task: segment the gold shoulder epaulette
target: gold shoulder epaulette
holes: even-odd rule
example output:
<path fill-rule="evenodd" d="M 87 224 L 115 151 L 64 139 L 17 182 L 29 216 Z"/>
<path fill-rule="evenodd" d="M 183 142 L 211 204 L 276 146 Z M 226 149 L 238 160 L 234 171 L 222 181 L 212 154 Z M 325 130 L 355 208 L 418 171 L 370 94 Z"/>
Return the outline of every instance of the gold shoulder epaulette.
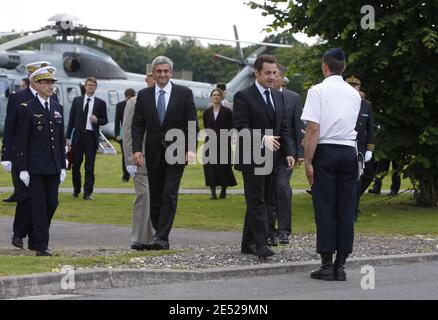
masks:
<path fill-rule="evenodd" d="M 374 151 L 375 147 L 375 145 L 373 144 L 368 144 L 367 146 L 367 150 Z"/>

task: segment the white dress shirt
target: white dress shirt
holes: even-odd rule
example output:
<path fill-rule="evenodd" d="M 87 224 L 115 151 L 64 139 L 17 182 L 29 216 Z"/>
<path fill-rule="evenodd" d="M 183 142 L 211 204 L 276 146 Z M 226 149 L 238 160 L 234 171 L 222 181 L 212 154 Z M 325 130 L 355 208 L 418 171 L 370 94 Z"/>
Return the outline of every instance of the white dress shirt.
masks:
<path fill-rule="evenodd" d="M 84 97 L 84 101 L 82 110 L 84 111 L 85 110 L 85 106 L 87 102 L 87 99 L 90 98 L 89 106 L 88 111 L 87 119 L 86 130 L 90 130 L 93 131 L 92 123 L 91 122 L 90 118 L 92 114 L 94 105 L 95 97 L 94 95 L 89 97 L 90 96 L 85 95 Z"/>
<path fill-rule="evenodd" d="M 38 95 L 37 94 L 37 98 L 38 98 L 40 102 L 43 107 L 44 109 L 45 107 L 45 103 L 47 102 L 48 104 L 48 108 L 50 112 L 50 99 L 49 97 L 47 101 L 42 98 Z"/>
<path fill-rule="evenodd" d="M 172 89 L 172 84 L 169 80 L 169 83 L 162 89 L 157 85 L 155 85 L 155 92 L 156 106 L 158 106 L 158 100 L 160 95 L 160 91 L 162 90 L 165 91 L 164 97 L 165 99 L 165 110 L 167 111 L 168 104 L 169 102 Z"/>

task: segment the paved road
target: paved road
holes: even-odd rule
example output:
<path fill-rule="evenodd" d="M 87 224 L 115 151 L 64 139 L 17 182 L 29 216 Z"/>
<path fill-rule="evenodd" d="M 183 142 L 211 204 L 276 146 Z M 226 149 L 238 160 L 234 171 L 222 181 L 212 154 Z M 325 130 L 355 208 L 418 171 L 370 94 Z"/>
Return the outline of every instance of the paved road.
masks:
<path fill-rule="evenodd" d="M 348 282 L 327 282 L 310 279 L 307 273 L 296 273 L 283 275 L 260 277 L 252 277 L 237 279 L 229 279 L 158 285 L 151 285 L 134 288 L 103 290 L 97 290 L 76 292 L 77 295 L 67 298 L 73 300 L 111 300 L 115 299 L 140 300 L 208 300 L 212 299 L 227 300 L 258 300 L 321 299 L 325 300 L 338 299 L 345 300 L 358 299 L 362 300 L 389 299 L 438 299 L 438 262 L 421 263 L 380 267 L 375 267 L 375 290 L 365 290 L 361 288 L 361 280 L 364 275 L 360 273 L 360 269 L 348 270 Z"/>

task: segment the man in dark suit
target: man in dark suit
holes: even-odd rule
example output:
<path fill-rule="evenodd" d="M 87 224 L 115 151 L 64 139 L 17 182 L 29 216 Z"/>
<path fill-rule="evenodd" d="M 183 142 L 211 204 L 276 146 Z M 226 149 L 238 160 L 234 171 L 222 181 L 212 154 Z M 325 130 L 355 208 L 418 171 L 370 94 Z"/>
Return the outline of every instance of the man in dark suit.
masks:
<path fill-rule="evenodd" d="M 289 142 L 289 132 L 284 113 L 284 101 L 281 93 L 272 89 L 275 81 L 277 69 L 275 60 L 272 56 L 263 54 L 257 58 L 254 65 L 256 78 L 255 83 L 247 89 L 237 92 L 234 98 L 233 125 L 239 132 L 238 151 L 239 158 L 235 166 L 237 170 L 242 171 L 247 208 L 244 225 L 241 252 L 254 254 L 261 258 L 265 258 L 275 253 L 268 247 L 267 213 L 275 204 L 274 193 L 274 175 L 280 147 L 286 158 L 288 170 L 292 168 L 294 164 L 293 152 Z M 260 149 L 265 157 L 264 166 L 269 166 L 268 156 L 272 159 L 269 167 L 262 169 L 262 164 L 256 160 L 256 154 L 254 150 Z M 252 144 L 245 143 L 241 136 L 242 132 L 249 130 Z M 250 156 L 250 161 L 244 160 Z"/>
<path fill-rule="evenodd" d="M 156 81 L 156 85 L 142 90 L 138 93 L 132 124 L 132 143 L 134 162 L 138 167 L 143 164 L 142 151 L 144 135 L 146 131 L 145 146 L 145 158 L 149 181 L 151 205 L 150 209 L 152 224 L 156 231 L 153 248 L 157 250 L 169 249 L 169 236 L 173 223 L 177 207 L 178 191 L 185 164 L 194 162 L 196 157 L 197 116 L 192 92 L 189 88 L 172 83 L 170 79 L 172 75 L 173 63 L 168 57 L 160 56 L 152 61 L 152 72 Z M 175 139 L 169 142 L 165 134 L 173 136 L 173 133 L 183 135 L 183 139 Z M 188 127 L 194 125 L 196 129 L 191 133 Z M 176 145 L 178 149 L 173 149 Z"/>
<path fill-rule="evenodd" d="M 287 162 L 283 154 L 280 153 L 275 175 L 275 181 L 276 203 L 274 210 L 271 210 L 268 215 L 269 234 L 268 241 L 269 245 L 276 246 L 278 243 L 282 245 L 289 243 L 289 236 L 291 233 L 292 211 L 292 189 L 290 185 L 290 181 L 292 174 L 292 170 L 288 170 L 287 166 Z M 304 149 L 301 143 L 304 137 L 303 131 L 304 125 L 301 119 L 302 107 L 300 96 L 294 92 L 283 88 L 285 68 L 277 63 L 278 70 L 276 80 L 273 87 L 281 92 L 284 100 L 285 112 L 290 132 L 288 139 L 292 149 L 294 158 L 297 160 L 295 165 L 301 165 L 304 160 Z M 278 229 L 276 229 L 276 222 L 278 225 Z"/>
<path fill-rule="evenodd" d="M 124 114 L 125 107 L 127 102 L 130 98 L 135 97 L 136 93 L 133 88 L 126 89 L 124 94 L 126 99 L 120 102 L 116 106 L 115 119 L 114 130 L 115 140 L 120 144 L 122 156 L 122 170 L 123 174 L 122 179 L 123 182 L 129 182 L 130 175 L 126 169 L 125 162 L 123 147 L 123 133 L 121 130 L 123 124 Z"/>
<path fill-rule="evenodd" d="M 32 222 L 31 203 L 29 190 L 22 182 L 19 178 L 18 157 L 18 142 L 19 130 L 18 126 L 19 120 L 19 112 L 21 104 L 30 100 L 37 96 L 36 82 L 30 81 L 30 86 L 11 95 L 8 102 L 4 130 L 2 154 L 2 163 L 6 163 L 10 171 L 11 171 L 15 189 L 14 194 L 17 198 L 17 202 L 13 226 L 12 244 L 17 247 L 23 248 L 23 238 L 28 237 L 28 247 L 31 251 L 35 249 L 32 228 Z M 52 65 L 47 61 L 31 62 L 25 66 L 26 72 L 29 76 L 39 68 Z"/>
<path fill-rule="evenodd" d="M 81 191 L 81 176 L 80 169 L 85 155 L 85 178 L 83 199 L 88 200 L 93 200 L 92 196 L 94 184 L 94 170 L 96 154 L 99 144 L 100 126 L 106 125 L 108 121 L 106 103 L 101 99 L 95 97 L 95 93 L 97 86 L 97 81 L 95 77 L 86 78 L 85 85 L 85 96 L 76 97 L 73 101 L 70 112 L 69 122 L 67 130 L 67 144 L 72 148 L 73 154 L 72 177 L 74 190 L 73 197 L 77 198 Z"/>
<path fill-rule="evenodd" d="M 19 114 L 18 157 L 19 178 L 30 191 L 32 210 L 33 235 L 35 239 L 36 256 L 52 256 L 48 250 L 49 230 L 52 218 L 58 205 L 58 192 L 59 184 L 63 182 L 66 176 L 65 143 L 63 113 L 63 108 L 56 100 L 51 98 L 53 94 L 56 68 L 52 67 L 45 67 L 37 70 L 31 76 L 31 81 L 35 82 L 39 94 L 26 103 L 21 104 Z"/>

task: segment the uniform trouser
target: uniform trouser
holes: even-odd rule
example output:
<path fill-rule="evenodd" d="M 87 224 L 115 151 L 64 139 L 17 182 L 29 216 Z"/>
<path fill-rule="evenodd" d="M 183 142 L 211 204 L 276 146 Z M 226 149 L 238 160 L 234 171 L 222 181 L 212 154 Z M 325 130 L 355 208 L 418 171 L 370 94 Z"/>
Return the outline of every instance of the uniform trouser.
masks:
<path fill-rule="evenodd" d="M 124 154 L 123 144 L 123 140 L 120 140 L 119 143 L 121 148 L 122 160 L 122 172 L 123 174 L 122 179 L 127 180 L 129 180 L 130 176 L 130 175 L 126 169 L 125 159 Z"/>
<path fill-rule="evenodd" d="M 400 189 L 401 184 L 400 169 L 398 161 L 394 160 L 390 161 L 390 160 L 383 159 L 379 161 L 378 160 L 376 171 L 376 176 L 374 180 L 375 182 L 374 186 L 380 190 L 382 185 L 382 181 L 385 176 L 389 170 L 390 164 L 392 161 L 392 166 L 393 172 L 391 177 L 392 181 L 391 186 L 391 191 L 395 191 L 397 194 Z"/>
<path fill-rule="evenodd" d="M 17 181 L 16 187 L 17 191 L 17 197 L 18 197 L 16 206 L 15 215 L 13 223 L 13 231 L 14 235 L 24 239 L 28 235 L 30 245 L 33 245 L 34 239 L 33 240 L 32 219 L 32 205 L 29 190 L 19 178 L 19 173 L 17 169 L 13 167 L 12 175 L 17 177 Z"/>
<path fill-rule="evenodd" d="M 292 170 L 289 170 L 285 159 L 279 159 L 275 174 L 274 191 L 275 189 L 275 203 L 273 210 L 269 210 L 268 215 L 268 219 L 269 233 L 272 234 L 276 233 L 276 221 L 278 225 L 278 234 L 283 233 L 289 235 L 291 234 L 292 207 L 291 203 L 292 199 L 292 189 L 290 185 L 290 181 L 292 174 Z"/>
<path fill-rule="evenodd" d="M 154 239 L 155 230 L 152 226 L 152 223 L 150 213 L 150 202 L 149 187 L 148 178 L 147 174 L 143 174 L 137 173 L 133 179 L 136 196 L 133 205 L 133 213 L 132 222 L 133 220 L 132 236 L 131 238 L 133 243 L 148 244 L 152 244 Z"/>
<path fill-rule="evenodd" d="M 151 204 L 150 209 L 150 213 L 153 227 L 157 230 L 155 236 L 163 240 L 168 241 L 170 232 L 173 224 L 177 208 L 178 194 L 180 184 L 184 169 L 184 165 L 169 165 L 163 160 L 158 168 L 148 169 L 148 173 Z"/>
<path fill-rule="evenodd" d="M 363 174 L 358 182 L 357 187 L 358 192 L 357 193 L 357 204 L 356 217 L 358 212 L 360 200 L 361 195 L 365 192 L 373 180 L 375 172 L 374 173 L 374 168 L 373 161 L 371 160 L 367 162 L 365 162 L 365 165 Z"/>
<path fill-rule="evenodd" d="M 19 180 L 20 182 L 19 175 L 19 171 L 18 173 L 16 169 L 15 171 L 14 168 L 11 172 L 12 181 L 14 189 L 13 194 L 12 193 L 11 197 L 15 197 L 18 198 L 19 193 L 18 186 Z"/>
<path fill-rule="evenodd" d="M 97 148 L 94 133 L 90 131 L 85 132 L 80 135 L 79 140 L 73 147 L 73 155 L 72 178 L 74 190 L 74 193 L 79 194 L 81 190 L 81 176 L 80 169 L 85 156 L 85 172 L 84 195 L 90 195 L 93 193 L 95 177 L 94 174 L 94 170 L 96 155 Z"/>
<path fill-rule="evenodd" d="M 247 247 L 254 244 L 259 248 L 268 244 L 268 212 L 272 211 L 275 204 L 274 179 L 274 174 L 266 175 L 257 175 L 250 173 L 242 172 L 244 183 L 244 188 L 246 204 L 247 208 L 244 223 L 242 239 L 242 247 Z"/>
<path fill-rule="evenodd" d="M 357 202 L 357 156 L 355 148 L 347 146 L 328 144 L 318 144 L 313 160 L 314 176 L 314 183 L 312 187 L 312 197 L 315 214 L 315 219 L 317 230 L 317 253 L 334 253 L 335 251 L 348 254 L 352 252 L 354 233 L 354 218 Z"/>
<path fill-rule="evenodd" d="M 35 241 L 35 247 L 37 251 L 44 251 L 48 249 L 49 235 L 49 230 L 52 219 L 58 205 L 58 190 L 60 182 L 60 178 L 59 174 L 53 175 L 43 175 L 31 174 L 30 177 L 30 186 L 29 184 L 32 204 L 32 216 L 33 230 Z"/>

